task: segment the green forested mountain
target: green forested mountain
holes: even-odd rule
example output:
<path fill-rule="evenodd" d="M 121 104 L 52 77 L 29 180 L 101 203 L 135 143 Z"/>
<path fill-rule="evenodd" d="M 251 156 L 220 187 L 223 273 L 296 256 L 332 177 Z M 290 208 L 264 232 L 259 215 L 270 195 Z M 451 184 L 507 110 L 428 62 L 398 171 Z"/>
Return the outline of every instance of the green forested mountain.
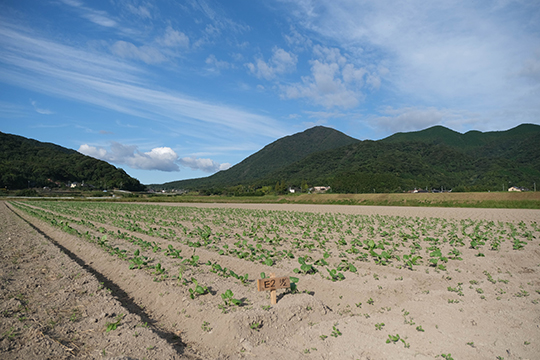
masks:
<path fill-rule="evenodd" d="M 534 181 L 540 183 L 540 125 L 524 124 L 506 131 L 488 132 L 470 131 L 464 134 L 439 126 L 416 132 L 398 133 L 378 141 L 361 141 L 350 138 L 332 129 L 319 127 L 278 140 L 230 169 L 206 178 L 164 184 L 163 188 L 204 189 L 212 188 L 219 191 L 237 185 L 242 185 L 250 191 L 259 187 L 277 185 L 281 189 L 291 186 L 300 187 L 302 183 L 312 185 L 331 185 L 333 192 L 399 192 L 417 188 L 438 188 L 473 191 L 490 190 L 501 190 L 513 185 L 531 187 Z M 332 144 L 325 149 L 318 146 L 325 143 Z M 339 140 L 325 142 L 328 137 Z M 344 138 L 348 143 L 340 146 Z"/>
<path fill-rule="evenodd" d="M 23 189 L 29 187 L 58 186 L 54 183 L 77 182 L 84 182 L 99 188 L 119 188 L 127 190 L 143 190 L 144 186 L 136 179 L 132 178 L 123 171 L 103 161 L 81 154 L 74 150 L 69 149 L 50 143 L 45 143 L 15 135 L 7 134 L 0 132 L 0 188 L 17 189 Z"/>
<path fill-rule="evenodd" d="M 158 187 L 167 189 L 180 188 L 221 187 L 242 184 L 251 184 L 273 172 L 304 158 L 308 155 L 317 152 L 322 152 L 355 143 L 359 141 L 336 130 L 320 126 L 316 126 L 300 133 L 282 138 L 270 144 L 231 168 L 208 177 L 167 183 Z"/>

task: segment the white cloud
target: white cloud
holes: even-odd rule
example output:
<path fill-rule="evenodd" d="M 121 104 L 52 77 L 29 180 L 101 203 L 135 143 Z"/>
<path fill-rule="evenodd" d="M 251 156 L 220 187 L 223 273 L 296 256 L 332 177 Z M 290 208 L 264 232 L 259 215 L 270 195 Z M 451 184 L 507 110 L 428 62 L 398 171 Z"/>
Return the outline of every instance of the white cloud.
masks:
<path fill-rule="evenodd" d="M 282 87 L 283 97 L 291 99 L 307 98 L 316 104 L 322 105 L 328 108 L 334 107 L 353 108 L 359 104 L 359 99 L 363 96 L 360 92 L 347 87 L 340 77 L 339 65 L 335 63 L 323 63 L 318 60 L 310 61 L 311 65 L 311 77 L 302 77 L 302 83 L 298 83 Z"/>
<path fill-rule="evenodd" d="M 362 89 L 367 82 L 371 88 L 377 90 L 380 86 L 380 80 L 378 76 L 364 68 L 357 68 L 342 55 L 340 50 L 336 48 L 332 48 L 316 45 L 313 49 L 313 55 L 316 59 L 310 61 L 311 69 L 311 75 L 302 77 L 302 82 L 289 85 L 285 85 L 281 87 L 282 97 L 289 99 L 296 99 L 305 98 L 314 103 L 329 108 L 335 107 L 350 108 L 356 107 L 364 97 Z"/>
<path fill-rule="evenodd" d="M 31 101 L 31 103 L 34 109 L 37 113 L 45 115 L 50 115 L 55 113 L 50 110 L 38 107 L 36 101 Z"/>
<path fill-rule="evenodd" d="M 312 32 L 328 43 L 339 44 L 342 50 L 357 54 L 356 58 L 375 76 L 365 74 L 364 83 L 371 89 L 381 88 L 388 91 L 401 102 L 441 108 L 458 108 L 464 111 L 488 113 L 496 109 L 503 111 L 521 111 L 525 121 L 534 122 L 540 109 L 538 99 L 539 59 L 534 53 L 540 44 L 539 8 L 537 2 L 517 1 L 495 2 L 480 2 L 452 1 L 448 2 L 400 1 L 336 0 L 331 2 L 320 0 L 283 0 L 287 7 L 286 11 L 293 16 L 296 28 L 305 32 Z M 316 83 L 312 80 L 298 85 L 292 95 L 315 99 L 317 95 L 309 86 L 316 87 Z"/>
<path fill-rule="evenodd" d="M 274 53 L 267 63 L 261 58 L 256 59 L 255 63 L 249 63 L 245 64 L 249 71 L 257 77 L 266 79 L 267 80 L 272 80 L 278 75 L 294 71 L 298 60 L 296 55 L 288 52 L 275 46 L 272 51 Z"/>
<path fill-rule="evenodd" d="M 217 71 L 233 68 L 233 64 L 230 63 L 226 61 L 218 60 L 215 55 L 212 54 L 207 57 L 205 63 L 210 66 Z"/>
<path fill-rule="evenodd" d="M 106 12 L 92 9 L 88 7 L 86 7 L 82 1 L 74 0 L 60 0 L 64 3 L 76 9 L 79 13 L 81 17 L 85 18 L 94 23 L 101 26 L 106 27 L 115 27 L 117 24 L 117 22 L 109 17 L 109 16 Z"/>
<path fill-rule="evenodd" d="M 75 48 L 44 39 L 40 36 L 18 27 L 10 26 L 9 19 L 1 18 L 0 25 L 0 78 L 3 82 L 49 95 L 81 102 L 109 109 L 133 116 L 158 122 L 175 132 L 180 127 L 194 136 L 207 137 L 210 132 L 222 135 L 226 133 L 234 133 L 238 136 L 249 136 L 277 138 L 287 134 L 288 130 L 272 117 L 253 113 L 231 106 L 207 102 L 187 96 L 172 89 L 157 89 L 147 85 L 147 72 L 141 68 L 103 54 Z M 128 56 L 130 45 L 124 55 Z"/>
<path fill-rule="evenodd" d="M 116 55 L 123 58 L 140 60 L 148 64 L 160 63 L 166 60 L 166 57 L 156 48 L 149 46 L 144 45 L 140 47 L 138 47 L 131 43 L 124 41 L 116 41 L 111 47 L 111 52 Z"/>
<path fill-rule="evenodd" d="M 148 7 L 146 6 L 137 6 L 130 4 L 126 4 L 126 9 L 132 13 L 144 19 L 146 18 L 151 19 L 152 15 Z"/>
<path fill-rule="evenodd" d="M 137 150 L 137 146 L 133 145 L 124 145 L 116 142 L 112 142 L 109 151 L 102 147 L 96 147 L 84 144 L 79 147 L 78 151 L 83 154 L 112 163 L 122 165 L 126 165 L 134 169 L 153 170 L 157 170 L 170 172 L 180 170 L 177 162 L 178 156 L 170 147 L 163 147 L 155 148 L 148 152 L 141 152 Z"/>
<path fill-rule="evenodd" d="M 295 48 L 296 51 L 302 51 L 308 48 L 311 48 L 312 44 L 312 40 L 305 36 L 299 33 L 295 27 L 291 26 L 289 34 L 283 34 L 284 38 L 289 46 Z"/>
<path fill-rule="evenodd" d="M 169 47 L 176 47 L 189 48 L 190 42 L 189 37 L 182 32 L 175 30 L 170 26 L 168 26 L 163 37 L 157 39 L 157 42 L 162 45 Z"/>
<path fill-rule="evenodd" d="M 221 164 L 215 161 L 208 158 L 185 157 L 180 159 L 179 158 L 179 163 L 184 166 L 192 169 L 193 170 L 200 170 L 204 172 L 211 173 L 218 172 L 216 171 L 226 170 L 232 166 L 228 163 L 223 163 Z"/>

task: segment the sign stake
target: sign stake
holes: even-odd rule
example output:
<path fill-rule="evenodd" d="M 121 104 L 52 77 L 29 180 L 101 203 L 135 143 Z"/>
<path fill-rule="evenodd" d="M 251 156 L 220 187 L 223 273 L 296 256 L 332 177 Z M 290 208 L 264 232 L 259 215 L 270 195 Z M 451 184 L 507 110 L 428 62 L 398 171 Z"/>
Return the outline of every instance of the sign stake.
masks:
<path fill-rule="evenodd" d="M 275 288 L 270 291 L 271 301 L 271 305 L 275 305 L 277 302 L 277 292 Z M 272 279 L 276 277 L 275 273 L 271 273 L 270 276 L 271 280 Z"/>

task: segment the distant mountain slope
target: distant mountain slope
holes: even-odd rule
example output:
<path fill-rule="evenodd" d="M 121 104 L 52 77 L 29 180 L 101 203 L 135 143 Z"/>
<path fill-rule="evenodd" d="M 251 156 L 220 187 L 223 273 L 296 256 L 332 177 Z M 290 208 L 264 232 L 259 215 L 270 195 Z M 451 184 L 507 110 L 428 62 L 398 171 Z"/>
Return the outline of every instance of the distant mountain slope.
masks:
<path fill-rule="evenodd" d="M 517 184 L 532 186 L 533 182 L 540 180 L 540 125 L 521 125 L 508 131 L 483 133 L 475 131 L 461 134 L 440 126 L 413 133 L 397 134 L 379 141 L 365 141 L 322 153 L 316 153 L 277 171 L 260 180 L 259 184 L 272 183 L 284 179 L 291 184 L 297 185 L 302 181 L 331 185 L 335 191 L 348 192 L 395 191 L 407 190 L 415 187 L 456 188 L 460 187 L 472 190 L 490 189 Z"/>
<path fill-rule="evenodd" d="M 323 152 L 358 142 L 360 141 L 348 136 L 334 129 L 321 126 L 316 126 L 303 132 L 281 138 L 270 144 L 229 169 L 205 178 L 177 181 L 164 184 L 159 186 L 163 188 L 187 188 L 217 186 L 230 186 L 240 184 L 251 183 L 266 176 L 270 173 L 284 167 L 309 155 L 316 152 Z"/>
<path fill-rule="evenodd" d="M 55 182 L 84 182 L 100 188 L 110 188 L 114 187 L 129 190 L 141 190 L 145 188 L 138 180 L 131 177 L 123 171 L 103 161 L 81 154 L 74 150 L 65 148 L 51 143 L 45 143 L 15 135 L 0 132 L 0 188 L 21 189 L 29 187 L 55 186 Z"/>
<path fill-rule="evenodd" d="M 470 131 L 464 134 L 439 126 L 415 132 L 399 133 L 378 141 L 358 141 L 332 129 L 318 127 L 276 141 L 230 169 L 205 178 L 168 183 L 169 188 L 193 189 L 224 188 L 239 184 L 250 186 L 254 188 L 281 183 L 298 187 L 304 182 L 313 185 L 331 185 L 335 192 L 384 192 L 403 191 L 415 188 L 450 188 L 466 190 L 492 190 L 502 189 L 511 185 L 531 186 L 535 182 L 540 183 L 540 125 L 524 124 L 506 131 L 488 132 Z"/>
<path fill-rule="evenodd" d="M 445 144 L 452 147 L 457 147 L 463 150 L 468 150 L 486 145 L 495 141 L 512 141 L 529 136 L 536 133 L 540 133 L 540 126 L 532 124 L 522 124 L 514 128 L 504 131 L 482 132 L 474 130 L 468 132 L 464 134 L 451 130 L 442 126 L 435 126 L 419 131 L 409 132 L 405 133 L 399 132 L 379 141 L 387 143 L 392 143 L 410 141 L 418 141 L 436 144 Z"/>

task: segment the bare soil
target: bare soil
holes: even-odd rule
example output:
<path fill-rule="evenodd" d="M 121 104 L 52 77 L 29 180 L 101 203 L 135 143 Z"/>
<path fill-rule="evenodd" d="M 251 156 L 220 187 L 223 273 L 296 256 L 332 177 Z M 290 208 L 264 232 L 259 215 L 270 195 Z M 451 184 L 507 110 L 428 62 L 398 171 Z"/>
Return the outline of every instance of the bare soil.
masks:
<path fill-rule="evenodd" d="M 126 262 L 107 255 L 95 245 L 61 231 L 18 210 L 4 202 L 0 202 L 0 357 L 7 359 L 109 358 L 128 359 L 310 359 L 443 359 L 514 359 L 540 359 L 540 235 L 537 231 L 525 251 L 514 251 L 509 243 L 484 258 L 468 253 L 457 264 L 449 263 L 447 272 L 422 267 L 414 271 L 367 262 L 357 264 L 358 274 L 348 274 L 344 281 L 332 282 L 315 275 L 301 275 L 298 295 L 278 291 L 278 304 L 271 307 L 268 293 L 258 292 L 252 279 L 247 285 L 231 282 L 197 268 L 185 270 L 208 285 L 210 293 L 190 299 L 187 288 L 171 280 L 156 281 L 156 276 L 148 272 L 134 272 L 128 269 Z M 254 209 L 405 216 L 414 218 L 475 219 L 531 224 L 540 220 L 540 210 L 520 210 L 337 206 L 330 205 L 226 204 L 167 204 L 167 206 L 236 207 Z M 261 271 L 294 276 L 292 269 L 298 266 L 296 259 L 270 267 L 216 254 L 206 249 L 196 249 L 201 262 L 215 261 L 255 280 Z M 244 303 L 243 307 L 224 309 L 219 307 L 224 286 L 229 287 Z M 146 240 L 159 242 L 163 248 L 176 243 L 141 235 Z M 173 268 L 174 260 L 166 258 L 161 261 L 165 268 Z M 459 296 L 449 288 L 462 288 L 463 296 Z M 183 255 L 193 250 L 183 246 Z M 387 342 L 391 335 L 400 340 Z M 494 284 L 485 274 L 493 274 Z M 117 329 L 109 329 L 117 321 Z M 114 227 L 102 225 L 114 231 Z"/>

